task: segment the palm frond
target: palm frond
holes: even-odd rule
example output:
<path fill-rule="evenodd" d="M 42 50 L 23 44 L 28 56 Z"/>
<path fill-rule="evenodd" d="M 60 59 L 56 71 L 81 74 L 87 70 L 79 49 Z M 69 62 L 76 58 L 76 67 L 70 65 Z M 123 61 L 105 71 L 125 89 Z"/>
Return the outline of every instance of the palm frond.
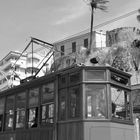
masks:
<path fill-rule="evenodd" d="M 99 5 L 98 4 L 96 8 L 102 10 L 103 11 L 107 11 L 107 6 Z"/>
<path fill-rule="evenodd" d="M 100 4 L 105 4 L 109 2 L 108 0 L 95 0 L 95 3 Z"/>

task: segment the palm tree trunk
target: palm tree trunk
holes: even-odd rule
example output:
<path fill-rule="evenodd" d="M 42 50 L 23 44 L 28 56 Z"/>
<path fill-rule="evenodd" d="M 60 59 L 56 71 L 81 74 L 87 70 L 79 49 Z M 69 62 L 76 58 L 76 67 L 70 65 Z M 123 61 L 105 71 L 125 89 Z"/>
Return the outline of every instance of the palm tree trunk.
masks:
<path fill-rule="evenodd" d="M 92 53 L 91 52 L 92 45 L 93 33 L 93 26 L 94 12 L 94 8 L 92 4 L 91 6 L 91 21 L 90 34 L 90 42 L 88 50 L 88 54 Z"/>

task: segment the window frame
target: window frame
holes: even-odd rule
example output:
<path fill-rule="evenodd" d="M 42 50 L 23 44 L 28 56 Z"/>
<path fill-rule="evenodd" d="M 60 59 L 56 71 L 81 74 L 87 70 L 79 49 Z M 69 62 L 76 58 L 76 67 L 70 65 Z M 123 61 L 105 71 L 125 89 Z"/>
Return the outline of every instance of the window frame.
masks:
<path fill-rule="evenodd" d="M 65 51 L 65 46 L 63 44 L 61 47 L 60 45 L 60 49 L 61 53 L 60 51 L 62 57 L 63 55 L 64 57 Z"/>
<path fill-rule="evenodd" d="M 72 53 L 76 52 L 76 42 L 72 42 Z"/>
<path fill-rule="evenodd" d="M 37 128 L 39 125 L 39 120 L 38 122 L 39 118 L 39 105 L 40 91 L 40 87 L 33 87 L 35 88 L 30 88 L 28 91 L 28 101 L 27 116 L 27 126 L 29 129 L 33 128 Z M 33 94 L 29 91 L 36 90 L 37 89 L 38 91 L 38 96 L 37 101 L 38 99 L 37 103 L 33 104 L 35 105 L 30 105 L 30 94 Z M 31 121 L 30 120 L 30 110 L 32 110 L 35 109 L 35 117 L 33 121 L 34 122 L 33 126 L 30 126 Z"/>
<path fill-rule="evenodd" d="M 84 47 L 87 48 L 88 48 L 89 42 L 88 38 L 85 38 L 84 41 Z"/>
<path fill-rule="evenodd" d="M 5 131 L 9 131 L 14 129 L 15 121 L 15 95 L 10 95 L 6 96 L 5 110 L 5 120 L 4 129 Z M 10 105 L 7 105 L 8 99 L 8 97 L 13 97 L 12 109 L 10 108 L 8 108 L 6 107 Z M 10 125 L 13 125 L 10 127 L 8 127 L 8 124 L 11 123 Z M 12 118 L 11 120 L 9 119 Z M 11 105 L 9 106 L 11 107 Z M 7 119 L 8 117 L 8 121 Z M 11 109 L 11 112 L 10 110 Z"/>
<path fill-rule="evenodd" d="M 26 111 L 27 99 L 27 95 L 26 91 L 22 91 L 24 92 L 17 93 L 16 96 L 15 110 L 15 129 L 22 129 L 26 127 L 26 122 L 25 124 L 26 120 Z M 19 114 L 22 112 L 23 113 L 22 111 L 24 111 L 24 114 L 24 116 L 22 116 L 23 114 L 20 115 L 19 116 L 19 117 L 24 117 L 23 123 L 23 126 L 19 127 L 17 127 L 18 122 L 17 121 L 17 114 L 19 111 Z M 17 97 L 19 95 L 23 95 L 21 94 L 25 94 L 24 97 L 23 101 L 24 99 L 24 107 L 18 108 L 18 103 L 19 101 Z"/>
<path fill-rule="evenodd" d="M 70 120 L 77 119 L 81 118 L 82 114 L 82 100 L 79 99 L 82 99 L 81 85 L 79 83 L 78 85 L 72 86 L 68 88 L 68 92 L 67 97 L 68 95 L 67 100 L 67 108 L 68 112 L 67 110 L 68 119 Z M 78 92 L 78 96 L 76 96 L 76 100 L 72 98 L 72 94 L 73 94 L 70 90 L 74 90 L 75 90 L 75 88 L 77 93 L 77 89 L 79 93 Z M 72 108 L 73 110 L 74 108 L 74 116 L 70 116 L 73 115 L 71 113 L 73 112 Z M 74 95 L 75 93 L 75 91 L 74 91 Z M 74 102 L 76 103 L 71 103 Z"/>
<path fill-rule="evenodd" d="M 85 99 L 85 113 L 84 115 L 86 119 L 91 120 L 89 119 L 96 120 L 107 120 L 109 118 L 108 115 L 108 99 L 107 88 L 107 84 L 101 83 L 103 84 L 93 83 L 88 83 L 84 84 Z M 100 104 L 100 107 L 105 107 L 104 108 L 106 110 L 99 110 L 101 111 L 95 110 L 93 109 L 95 109 L 93 103 L 97 103 L 92 100 L 93 98 L 93 92 L 92 94 L 90 93 L 86 93 L 86 85 L 89 85 L 94 86 L 92 85 L 99 86 L 104 86 L 103 90 L 104 92 L 105 99 L 104 102 L 105 100 L 105 105 L 103 106 Z M 88 106 L 87 97 L 90 96 L 91 96 L 91 115 L 92 116 L 88 117 Z M 100 112 L 98 113 L 102 115 L 96 116 L 92 115 L 94 114 L 94 110 L 96 114 L 97 113 Z M 97 93 L 95 96 L 98 95 Z M 101 108 L 99 108 L 101 109 L 103 108 Z M 102 112 L 103 111 L 105 112 Z"/>
<path fill-rule="evenodd" d="M 130 100 L 132 96 L 131 94 L 131 90 L 117 85 L 111 84 L 110 87 L 110 100 L 111 98 L 110 105 L 111 110 L 110 117 L 111 115 L 111 120 L 116 122 L 131 123 L 132 123 L 132 115 L 131 117 L 132 113 L 132 106 L 131 108 L 132 104 L 132 101 Z M 119 117 L 114 117 L 114 115 L 112 113 L 112 97 L 111 93 L 112 95 L 111 91 L 111 87 L 122 90 L 124 91 L 124 95 L 126 91 L 127 96 L 128 94 L 129 100 L 128 100 L 129 102 L 130 103 L 126 105 L 126 102 L 127 100 L 128 99 L 124 99 L 124 103 L 125 107 L 129 108 L 129 113 L 127 109 L 127 113 L 131 115 L 129 116 L 130 118 L 129 119 L 125 119 L 125 116 L 124 119 L 118 118 Z M 126 110 L 125 108 L 124 113 Z M 125 98 L 125 94 L 124 96 L 124 98 Z"/>
<path fill-rule="evenodd" d="M 5 97 L 2 97 L 0 100 L 3 100 L 3 110 L 0 114 L 0 132 L 2 132 L 4 128 L 4 123 L 5 119 L 4 121 L 5 114 L 4 116 L 5 112 L 5 105 L 6 101 Z"/>
<path fill-rule="evenodd" d="M 49 81 L 51 82 L 48 82 L 42 85 L 41 88 L 41 106 L 40 121 L 42 126 L 47 125 L 54 124 L 55 116 L 55 82 L 53 81 Z M 43 97 L 44 93 L 45 92 L 45 94 L 52 94 L 52 98 L 48 100 L 43 101 Z M 44 88 L 48 86 L 49 87 L 48 85 L 51 85 L 52 83 L 52 88 L 51 86 L 50 90 L 46 91 L 44 91 L 43 87 Z M 45 118 L 42 118 L 43 116 L 43 107 L 44 107 L 46 108 L 44 114 L 45 112 L 44 117 Z M 53 113 L 51 112 L 52 110 L 51 111 L 52 108 L 48 108 L 52 105 L 53 105 L 53 109 Z M 52 117 L 48 116 L 51 115 L 48 113 L 51 113 Z"/>

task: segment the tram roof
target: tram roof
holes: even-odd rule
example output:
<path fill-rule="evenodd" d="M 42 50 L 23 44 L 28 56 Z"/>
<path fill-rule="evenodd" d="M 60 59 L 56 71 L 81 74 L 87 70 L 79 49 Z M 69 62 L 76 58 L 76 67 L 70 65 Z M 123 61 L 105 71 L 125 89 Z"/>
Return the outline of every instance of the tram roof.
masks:
<path fill-rule="evenodd" d="M 1 92 L 0 91 L 0 96 L 4 94 L 5 93 L 9 94 L 10 92 L 12 93 L 16 91 L 21 91 L 26 90 L 25 87 L 27 88 L 27 89 L 32 87 L 42 85 L 40 84 L 44 83 L 44 80 L 49 82 L 50 81 L 54 80 L 55 79 L 57 75 L 62 74 L 69 73 L 85 69 L 86 70 L 105 70 L 107 69 L 115 73 L 116 73 L 120 74 L 129 78 L 131 77 L 131 74 L 124 72 L 120 70 L 114 68 L 110 66 L 87 66 L 81 65 L 83 66 L 76 65 L 74 65 L 69 67 L 53 72 L 49 73 L 44 76 L 40 77 L 38 77 L 31 79 L 28 83 L 28 81 L 12 88 L 5 90 Z"/>

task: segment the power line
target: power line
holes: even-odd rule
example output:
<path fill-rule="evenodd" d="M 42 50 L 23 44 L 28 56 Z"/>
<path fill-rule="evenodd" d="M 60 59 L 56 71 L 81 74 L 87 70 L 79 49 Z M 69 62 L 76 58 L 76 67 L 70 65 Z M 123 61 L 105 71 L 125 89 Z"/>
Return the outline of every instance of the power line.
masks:
<path fill-rule="evenodd" d="M 123 15 L 119 16 L 115 18 L 104 22 L 93 27 L 94 29 L 94 30 L 107 25 L 115 22 L 119 20 L 124 19 L 128 17 L 137 13 L 138 13 L 138 10 L 134 10 L 130 12 Z M 86 33 L 90 30 L 88 29 L 90 28 L 86 29 L 78 33 L 77 33 L 65 38 L 62 40 L 61 41 L 63 41 L 67 39 L 71 38 L 80 34 L 83 34 L 85 31 Z M 59 42 L 60 42 L 60 41 L 56 41 Z"/>

